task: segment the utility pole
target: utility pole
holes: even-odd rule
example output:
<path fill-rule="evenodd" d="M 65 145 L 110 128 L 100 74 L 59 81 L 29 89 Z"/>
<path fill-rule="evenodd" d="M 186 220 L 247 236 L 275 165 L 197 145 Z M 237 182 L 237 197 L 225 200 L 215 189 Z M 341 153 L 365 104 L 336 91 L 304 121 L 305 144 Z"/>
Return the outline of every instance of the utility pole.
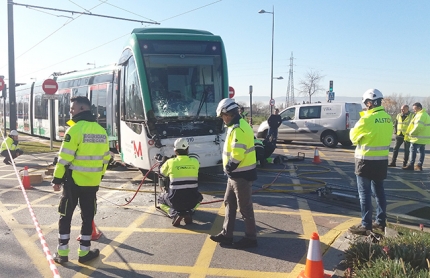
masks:
<path fill-rule="evenodd" d="M 293 60 L 294 60 L 293 56 L 293 52 L 291 52 L 290 62 L 289 77 L 287 89 L 286 100 L 286 107 L 287 107 L 295 103 L 294 96 L 294 86 L 293 67 Z"/>
<path fill-rule="evenodd" d="M 10 130 L 16 130 L 17 116 L 16 104 L 15 75 L 14 37 L 13 26 L 13 4 L 12 0 L 8 0 L 7 4 L 8 6 L 8 50 L 9 78 L 8 76 L 9 82 L 9 112 Z"/>

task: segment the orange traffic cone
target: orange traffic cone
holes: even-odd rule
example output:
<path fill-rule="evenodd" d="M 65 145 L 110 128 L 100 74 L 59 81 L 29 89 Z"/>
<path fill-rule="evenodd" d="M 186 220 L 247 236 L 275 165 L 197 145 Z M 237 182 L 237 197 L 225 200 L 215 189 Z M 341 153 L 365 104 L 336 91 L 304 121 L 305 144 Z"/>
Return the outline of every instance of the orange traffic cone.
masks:
<path fill-rule="evenodd" d="M 94 221 L 93 219 L 92 226 L 92 231 L 91 240 L 93 241 L 97 240 L 101 237 L 102 233 L 102 232 L 99 231 L 96 226 Z M 77 238 L 77 241 L 80 241 L 81 237 L 79 235 Z"/>
<path fill-rule="evenodd" d="M 297 278 L 321 278 L 332 277 L 328 274 L 324 274 L 324 271 L 320 246 L 319 236 L 318 233 L 314 232 L 311 237 L 309 244 L 305 270 L 301 272 Z"/>
<path fill-rule="evenodd" d="M 22 180 L 22 183 L 24 187 L 24 189 L 30 189 L 34 188 L 30 185 L 30 178 L 28 174 L 28 166 L 25 166 L 24 168 Z"/>
<path fill-rule="evenodd" d="M 314 158 L 312 162 L 313 163 L 317 164 L 321 163 L 320 157 L 319 156 L 319 152 L 317 148 L 315 148 L 314 154 Z"/>

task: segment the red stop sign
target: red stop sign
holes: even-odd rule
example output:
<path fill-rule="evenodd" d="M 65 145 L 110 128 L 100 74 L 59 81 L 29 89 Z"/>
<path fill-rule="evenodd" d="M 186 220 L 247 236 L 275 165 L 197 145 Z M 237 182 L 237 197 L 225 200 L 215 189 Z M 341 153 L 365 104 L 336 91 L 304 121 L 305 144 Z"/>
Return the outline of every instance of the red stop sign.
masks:
<path fill-rule="evenodd" d="M 43 82 L 42 87 L 43 91 L 47 94 L 51 95 L 56 93 L 58 89 L 58 84 L 55 80 L 51 79 L 47 79 Z"/>
<path fill-rule="evenodd" d="M 233 98 L 235 94 L 235 91 L 233 87 L 229 86 L 229 98 Z"/>
<path fill-rule="evenodd" d="M 4 83 L 4 79 L 0 77 L 0 91 L 3 90 L 5 84 Z"/>

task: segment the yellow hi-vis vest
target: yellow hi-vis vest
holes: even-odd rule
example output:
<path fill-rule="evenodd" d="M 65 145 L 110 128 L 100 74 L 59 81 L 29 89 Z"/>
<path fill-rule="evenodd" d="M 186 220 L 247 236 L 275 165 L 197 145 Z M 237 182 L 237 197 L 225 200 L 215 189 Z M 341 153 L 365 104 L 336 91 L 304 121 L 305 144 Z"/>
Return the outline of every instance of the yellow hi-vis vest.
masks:
<path fill-rule="evenodd" d="M 405 140 L 412 143 L 421 144 L 430 144 L 430 117 L 426 111 L 423 109 L 417 113 L 411 121 L 406 131 Z"/>
<path fill-rule="evenodd" d="M 397 122 L 397 135 L 403 134 L 404 136 L 406 133 L 406 131 L 410 123 L 412 118 L 413 118 L 413 114 L 411 113 L 409 113 L 403 121 L 402 117 L 402 113 L 399 113 L 396 118 Z"/>
<path fill-rule="evenodd" d="M 66 168 L 68 165 L 70 170 L 73 170 L 72 177 L 75 183 L 79 186 L 98 186 L 106 170 L 110 159 L 110 155 L 108 137 L 104 128 L 96 122 L 82 120 L 75 123 L 71 120 L 67 122 L 71 126 L 66 132 L 65 137 L 60 150 L 58 160 L 54 172 L 54 177 L 61 179 L 64 177 Z"/>
<path fill-rule="evenodd" d="M 8 147 L 10 151 L 13 151 L 17 149 L 18 147 L 18 146 L 14 144 L 14 140 L 10 137 L 8 136 L 2 143 L 0 152 L 4 152 L 3 151 L 8 149 Z"/>
<path fill-rule="evenodd" d="M 239 123 L 228 127 L 227 131 L 226 140 L 224 144 L 223 151 L 223 163 L 224 169 L 230 160 L 239 166 L 231 173 L 238 173 L 248 171 L 256 168 L 256 157 L 254 143 L 254 134 L 252 129 L 248 123 L 244 119 L 240 118 Z"/>
<path fill-rule="evenodd" d="M 198 184 L 199 161 L 195 158 L 187 155 L 178 155 L 177 157 L 169 159 L 164 163 L 160 169 L 161 174 L 170 178 L 170 189 L 177 190 L 175 189 L 197 188 Z"/>
<path fill-rule="evenodd" d="M 393 127 L 390 115 L 386 113 L 382 105 L 366 111 L 360 112 L 361 116 L 360 120 L 356 124 L 350 131 L 350 139 L 355 146 L 356 144 L 355 157 L 356 159 L 371 160 L 384 160 L 388 159 L 389 149 L 392 139 Z"/>

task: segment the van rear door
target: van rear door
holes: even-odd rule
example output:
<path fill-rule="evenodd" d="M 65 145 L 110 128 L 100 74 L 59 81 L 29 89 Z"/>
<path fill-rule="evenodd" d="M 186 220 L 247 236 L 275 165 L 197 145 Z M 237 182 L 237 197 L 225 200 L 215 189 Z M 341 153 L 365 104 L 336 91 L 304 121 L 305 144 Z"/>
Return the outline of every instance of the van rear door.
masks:
<path fill-rule="evenodd" d="M 347 127 L 348 125 L 350 129 L 353 128 L 356 123 L 360 118 L 360 112 L 362 111 L 362 107 L 361 104 L 357 103 L 345 103 L 346 112 L 350 115 L 347 118 Z"/>

